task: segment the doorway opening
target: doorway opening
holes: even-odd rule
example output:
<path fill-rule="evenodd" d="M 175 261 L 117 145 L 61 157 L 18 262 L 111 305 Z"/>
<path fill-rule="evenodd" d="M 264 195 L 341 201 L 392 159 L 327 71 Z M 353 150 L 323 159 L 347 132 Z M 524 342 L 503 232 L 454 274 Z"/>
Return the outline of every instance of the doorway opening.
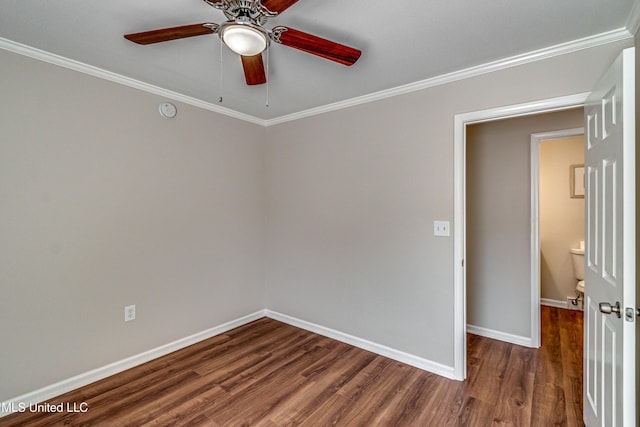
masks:
<path fill-rule="evenodd" d="M 584 267 L 580 273 L 579 256 L 580 249 L 584 255 L 584 127 L 531 134 L 531 208 L 532 220 L 531 261 L 532 285 L 538 283 L 540 287 L 541 304 L 561 308 L 582 310 L 584 287 L 579 291 L 578 280 L 584 280 Z"/>
<path fill-rule="evenodd" d="M 466 379 L 466 365 L 467 351 L 466 344 L 467 322 L 467 270 L 465 261 L 467 253 L 467 209 L 467 192 L 466 171 L 468 126 L 477 124 L 512 118 L 534 115 L 583 107 L 588 95 L 584 93 L 575 95 L 475 112 L 460 114 L 455 117 L 454 144 L 454 258 L 456 267 L 454 271 L 454 376 L 461 380 Z M 525 343 L 519 343 L 532 347 L 538 347 L 540 343 L 540 291 L 539 286 L 530 286 L 531 292 L 528 305 L 524 309 L 530 311 L 529 328 Z"/>

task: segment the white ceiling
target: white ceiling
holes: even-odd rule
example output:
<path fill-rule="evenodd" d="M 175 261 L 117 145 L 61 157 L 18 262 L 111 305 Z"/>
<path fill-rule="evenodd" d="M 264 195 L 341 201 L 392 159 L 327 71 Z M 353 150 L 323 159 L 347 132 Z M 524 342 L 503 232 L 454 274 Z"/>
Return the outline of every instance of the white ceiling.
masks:
<path fill-rule="evenodd" d="M 635 0 L 301 0 L 265 25 L 269 29 L 277 25 L 284 25 L 360 49 L 364 53 L 355 65 L 348 67 L 274 43 L 269 50 L 269 107 L 265 105 L 267 97 L 267 85 L 247 87 L 239 58 L 225 47 L 222 53 L 222 73 L 220 65 L 220 42 L 217 35 L 206 35 L 145 46 L 136 45 L 122 38 L 123 34 L 202 22 L 224 22 L 224 14 L 200 0 L 0 0 L 0 39 L 0 48 L 13 42 L 28 46 L 170 91 L 262 120 L 270 120 L 410 84 L 483 64 L 598 35 L 602 39 L 629 36 L 627 29 Z"/>

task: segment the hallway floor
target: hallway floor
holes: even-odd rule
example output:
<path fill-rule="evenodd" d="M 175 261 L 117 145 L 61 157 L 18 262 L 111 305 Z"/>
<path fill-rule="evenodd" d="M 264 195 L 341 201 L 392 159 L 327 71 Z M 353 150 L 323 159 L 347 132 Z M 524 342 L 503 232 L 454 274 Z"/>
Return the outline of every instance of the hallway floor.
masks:
<path fill-rule="evenodd" d="M 472 335 L 468 335 L 468 379 L 466 383 L 466 394 L 474 401 L 474 405 L 484 409 L 484 415 L 477 414 L 474 421 L 464 425 L 476 425 L 507 424 L 517 426 L 583 426 L 582 418 L 583 312 L 541 306 L 542 346 L 537 350 Z M 493 420 L 488 423 L 481 420 Z"/>

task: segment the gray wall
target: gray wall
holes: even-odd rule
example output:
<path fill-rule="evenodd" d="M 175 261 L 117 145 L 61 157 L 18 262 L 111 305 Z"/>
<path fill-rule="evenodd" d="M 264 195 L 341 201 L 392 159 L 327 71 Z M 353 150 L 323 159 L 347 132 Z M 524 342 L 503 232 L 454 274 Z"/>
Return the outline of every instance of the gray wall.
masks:
<path fill-rule="evenodd" d="M 267 128 L 267 167 L 268 191 L 266 268 L 268 308 L 376 342 L 449 366 L 453 366 L 453 239 L 433 236 L 433 220 L 453 220 L 453 144 L 454 118 L 457 114 L 588 91 L 606 67 L 630 41 L 577 52 L 380 101 Z M 486 326 L 525 336 L 529 336 L 530 299 L 515 292 L 515 300 L 507 299 L 508 311 L 494 310 L 483 319 L 474 319 Z"/>
<path fill-rule="evenodd" d="M 168 121 L 158 114 L 159 97 L 0 50 L 0 91 L 3 101 L 0 105 L 0 383 L 0 402 L 221 324 L 265 308 L 262 264 L 264 128 L 178 103 L 178 116 Z M 124 305 L 137 304 L 137 320 L 124 324 Z"/>
<path fill-rule="evenodd" d="M 583 123 L 583 109 L 572 110 L 490 122 L 468 126 L 466 163 L 467 171 L 467 236 L 467 322 L 471 325 L 523 337 L 531 337 L 531 265 L 531 195 L 530 138 L 532 133 L 560 130 L 581 127 Z"/>

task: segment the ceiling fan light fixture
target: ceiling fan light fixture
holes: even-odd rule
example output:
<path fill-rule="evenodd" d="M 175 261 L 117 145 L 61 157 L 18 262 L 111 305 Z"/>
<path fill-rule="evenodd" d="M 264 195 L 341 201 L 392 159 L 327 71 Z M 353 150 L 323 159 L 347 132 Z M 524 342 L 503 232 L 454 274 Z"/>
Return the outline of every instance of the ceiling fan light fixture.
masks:
<path fill-rule="evenodd" d="M 268 42 L 267 36 L 264 31 L 251 25 L 238 23 L 231 23 L 220 29 L 220 37 L 227 46 L 236 53 L 243 56 L 253 56 L 262 52 L 266 49 Z"/>

